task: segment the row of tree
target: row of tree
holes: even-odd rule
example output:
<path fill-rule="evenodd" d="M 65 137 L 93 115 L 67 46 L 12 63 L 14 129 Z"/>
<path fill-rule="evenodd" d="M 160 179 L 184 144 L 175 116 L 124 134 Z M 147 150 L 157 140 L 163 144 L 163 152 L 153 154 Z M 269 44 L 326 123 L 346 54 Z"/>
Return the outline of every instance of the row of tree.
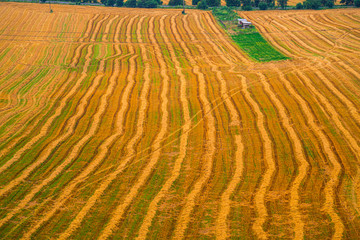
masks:
<path fill-rule="evenodd" d="M 226 0 L 226 5 L 229 7 L 240 7 L 240 5 L 243 10 L 252 10 L 253 7 L 258 8 L 261 10 L 266 10 L 266 9 L 275 7 L 276 2 L 274 1 L 276 0 L 252 0 L 254 1 L 248 0 Z M 277 0 L 277 5 L 283 8 L 285 8 L 287 5 L 287 1 L 289 0 Z"/>
<path fill-rule="evenodd" d="M 275 0 L 261 0 L 263 1 L 257 0 L 226 0 L 226 6 L 229 7 L 240 7 L 240 5 L 243 10 L 252 10 L 253 7 L 258 7 L 262 10 L 266 10 L 269 7 L 274 7 L 275 5 Z M 220 0 L 192 0 L 192 5 L 196 5 L 201 9 L 205 9 L 208 7 L 215 7 L 220 6 L 221 2 Z M 287 0 L 277 0 L 280 6 L 284 6 L 285 7 L 287 3 Z"/>
<path fill-rule="evenodd" d="M 269 8 L 273 8 L 277 6 L 283 9 L 287 7 L 288 0 L 273 0 L 226 0 L 226 6 L 231 7 L 240 7 L 241 5 L 242 10 L 248 11 L 255 7 L 261 10 L 265 10 Z M 302 3 L 298 3 L 296 6 L 297 9 L 318 9 L 321 7 L 333 8 L 334 4 L 336 0 L 306 0 Z M 202 1 L 202 2 L 206 1 L 206 3 L 209 7 L 218 6 L 220 5 L 220 0 L 192 0 L 193 5 L 197 5 L 198 1 Z M 340 3 L 346 5 L 353 5 L 360 8 L 360 0 L 340 0 Z"/>
<path fill-rule="evenodd" d="M 333 8 L 334 4 L 334 1 L 332 0 L 306 0 L 302 3 L 298 3 L 296 6 L 297 9 L 318 9 L 321 7 Z M 360 7 L 360 0 L 341 0 L 340 3 L 348 6 L 353 5 L 357 7 Z"/>
<path fill-rule="evenodd" d="M 265 10 L 269 8 L 274 8 L 276 5 L 281 8 L 286 9 L 288 0 L 226 0 L 226 6 L 231 7 L 240 7 L 244 10 L 248 11 L 255 7 L 261 10 Z M 127 0 L 124 4 L 124 0 L 101 0 L 101 3 L 107 6 L 128 7 L 151 8 L 155 8 L 159 5 L 163 5 L 161 0 Z M 297 9 L 318 9 L 321 7 L 333 8 L 334 4 L 334 0 L 306 0 L 302 3 L 298 3 L 296 6 Z M 222 0 L 192 0 L 192 5 L 196 6 L 200 9 L 206 9 L 209 7 L 215 7 L 220 6 Z M 360 7 L 360 0 L 340 0 L 340 4 L 351 5 L 355 5 L 356 7 Z M 170 6 L 178 6 L 183 5 L 183 0 L 170 0 L 168 4 Z M 96 0 L 70 0 L 70 1 L 79 3 L 97 2 Z M 40 0 L 41 2 L 45 2 L 47 0 Z"/>
<path fill-rule="evenodd" d="M 123 6 L 131 8 L 136 8 L 134 7 L 143 8 L 155 8 L 159 5 L 162 5 L 162 2 L 159 0 L 127 0 L 124 4 L 124 0 L 101 0 L 101 4 L 102 3 L 106 6 L 114 6 L 121 7 Z"/>

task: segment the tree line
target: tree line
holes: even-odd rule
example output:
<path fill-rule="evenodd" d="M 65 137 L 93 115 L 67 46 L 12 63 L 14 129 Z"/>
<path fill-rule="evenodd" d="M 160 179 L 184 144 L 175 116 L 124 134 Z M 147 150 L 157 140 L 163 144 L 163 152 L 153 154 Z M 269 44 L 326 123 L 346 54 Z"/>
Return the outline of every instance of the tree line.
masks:
<path fill-rule="evenodd" d="M 278 7 L 282 9 L 286 9 L 288 0 L 226 0 L 226 6 L 231 7 L 240 8 L 245 11 L 249 11 L 255 8 L 262 10 L 272 9 Z M 101 0 L 101 3 L 107 6 L 125 7 L 136 8 L 134 7 L 143 8 L 155 8 L 164 3 L 160 0 L 127 0 L 125 3 L 124 0 Z M 322 7 L 333 8 L 336 0 L 306 0 L 301 3 L 298 3 L 295 8 L 298 9 L 318 9 Z M 217 7 L 221 5 L 221 0 L 192 0 L 192 5 L 196 6 L 199 9 L 206 9 L 210 7 Z M 340 3 L 344 5 L 360 7 L 360 0 L 340 0 Z M 76 4 L 89 3 L 98 3 L 97 0 L 62 0 L 66 1 L 75 2 Z M 183 0 L 170 0 L 168 4 L 170 6 L 181 6 L 184 4 Z M 42 3 L 46 2 L 46 0 L 40 0 Z"/>

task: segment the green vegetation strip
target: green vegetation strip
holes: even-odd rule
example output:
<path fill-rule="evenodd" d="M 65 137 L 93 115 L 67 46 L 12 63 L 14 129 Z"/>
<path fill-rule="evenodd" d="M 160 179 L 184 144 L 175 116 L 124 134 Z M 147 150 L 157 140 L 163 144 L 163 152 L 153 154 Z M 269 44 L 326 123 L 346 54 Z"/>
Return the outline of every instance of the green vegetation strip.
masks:
<path fill-rule="evenodd" d="M 254 33 L 247 34 L 243 34 L 231 35 L 232 39 L 252 58 L 258 61 L 262 62 L 277 61 L 281 60 L 290 59 L 272 47 L 262 36 L 261 34 L 257 32 L 252 32 Z"/>
<path fill-rule="evenodd" d="M 241 17 L 233 10 L 227 7 L 222 7 L 220 8 L 215 8 L 211 11 L 215 17 L 220 23 L 220 25 L 224 27 L 226 31 L 231 37 L 239 46 L 242 50 L 248 54 L 251 58 L 259 62 L 264 62 L 284 60 L 290 59 L 284 55 L 271 46 L 262 36 L 253 25 L 250 29 L 241 29 L 237 24 L 237 19 Z"/>

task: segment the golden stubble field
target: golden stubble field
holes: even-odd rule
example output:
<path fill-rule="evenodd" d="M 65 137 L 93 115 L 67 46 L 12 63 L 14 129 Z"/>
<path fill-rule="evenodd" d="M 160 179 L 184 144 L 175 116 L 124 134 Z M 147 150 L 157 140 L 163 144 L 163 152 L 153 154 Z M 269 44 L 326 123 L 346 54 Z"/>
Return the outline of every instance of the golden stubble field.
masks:
<path fill-rule="evenodd" d="M 285 61 L 259 64 L 251 61 L 231 42 L 208 11 L 189 11 L 184 17 L 179 10 L 151 10 L 53 5 L 54 13 L 50 14 L 47 5 L 32 4 L 0 3 L 0 235 L 2 239 L 213 239 L 271 239 L 275 238 L 318 239 L 358 239 L 360 226 L 359 210 L 360 194 L 360 57 L 360 14 L 357 10 L 240 12 L 241 16 L 251 19 L 272 45 L 293 59 Z"/>

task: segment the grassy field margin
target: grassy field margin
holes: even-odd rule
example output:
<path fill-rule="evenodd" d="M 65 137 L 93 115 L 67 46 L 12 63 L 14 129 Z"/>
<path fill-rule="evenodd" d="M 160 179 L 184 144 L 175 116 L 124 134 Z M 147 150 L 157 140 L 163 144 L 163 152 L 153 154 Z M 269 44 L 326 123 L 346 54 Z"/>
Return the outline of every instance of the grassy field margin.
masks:
<path fill-rule="evenodd" d="M 251 58 L 259 62 L 264 62 L 284 60 L 289 59 L 289 57 L 287 57 L 278 51 L 267 42 L 257 30 L 254 26 L 248 29 L 241 29 L 237 24 L 237 19 L 241 17 L 231 8 L 225 7 L 221 7 L 219 8 L 213 8 L 212 12 L 214 16 L 220 24 L 230 36 L 239 46 L 242 50 L 248 54 Z"/>

